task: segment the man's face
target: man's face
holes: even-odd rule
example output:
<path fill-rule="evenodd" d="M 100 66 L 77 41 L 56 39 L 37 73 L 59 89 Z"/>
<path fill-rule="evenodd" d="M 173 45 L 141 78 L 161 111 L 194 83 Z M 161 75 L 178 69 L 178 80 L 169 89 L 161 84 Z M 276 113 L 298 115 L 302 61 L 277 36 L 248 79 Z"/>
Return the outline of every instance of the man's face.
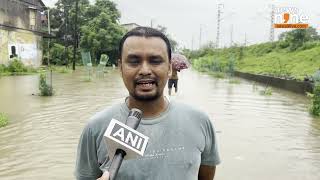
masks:
<path fill-rule="evenodd" d="M 129 94 L 137 100 L 142 101 L 151 101 L 156 99 L 163 95 L 163 91 L 167 81 L 169 74 L 171 74 L 171 65 L 169 62 L 167 51 L 167 47 L 165 43 L 161 38 L 155 37 L 145 37 L 131 36 L 126 39 L 123 45 L 123 48 L 121 60 L 119 63 L 122 76 L 125 85 L 129 92 Z"/>

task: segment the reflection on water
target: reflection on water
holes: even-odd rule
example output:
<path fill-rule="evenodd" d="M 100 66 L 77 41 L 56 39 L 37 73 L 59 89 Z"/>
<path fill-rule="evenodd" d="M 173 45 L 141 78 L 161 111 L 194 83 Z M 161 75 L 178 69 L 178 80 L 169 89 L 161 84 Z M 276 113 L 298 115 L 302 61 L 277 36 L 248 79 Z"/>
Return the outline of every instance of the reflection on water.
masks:
<path fill-rule="evenodd" d="M 303 179 L 314 180 L 320 179 L 320 121 L 311 117 L 307 112 L 308 100 L 303 96 L 285 91 L 274 89 L 272 96 L 262 96 L 258 91 L 265 88 L 260 85 L 253 86 L 253 82 L 242 80 L 240 84 L 230 84 L 228 79 L 216 79 L 207 75 L 188 70 L 180 73 L 179 92 L 171 98 L 173 99 L 191 104 L 206 111 L 212 118 L 216 127 L 222 164 L 218 166 L 216 180 L 232 180 L 236 179 L 247 180 L 299 180 Z M 34 76 L 0 77 L 0 111 L 10 115 L 10 125 L 0 129 L 0 179 L 10 180 L 23 179 L 29 180 L 38 179 L 73 179 L 76 148 L 81 131 L 90 116 L 105 107 L 123 100 L 127 93 L 117 70 L 110 70 L 106 73 L 104 78 L 96 78 L 91 82 L 85 82 L 85 72 L 79 70 L 74 73 L 68 74 L 54 74 L 53 83 L 56 95 L 52 97 L 41 97 L 31 95 L 37 92 L 38 76 Z"/>

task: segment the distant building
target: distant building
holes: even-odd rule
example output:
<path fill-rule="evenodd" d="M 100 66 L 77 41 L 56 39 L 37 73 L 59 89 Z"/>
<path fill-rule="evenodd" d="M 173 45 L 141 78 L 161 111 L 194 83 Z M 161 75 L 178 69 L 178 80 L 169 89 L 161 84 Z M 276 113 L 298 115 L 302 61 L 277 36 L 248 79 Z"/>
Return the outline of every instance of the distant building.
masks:
<path fill-rule="evenodd" d="M 120 25 L 122 26 L 128 31 L 132 30 L 134 28 L 139 27 L 141 26 L 135 23 L 126 23 L 128 24 L 124 24 Z"/>
<path fill-rule="evenodd" d="M 46 8 L 44 4 L 41 0 L 0 0 L 0 64 L 7 64 L 14 57 L 18 57 L 26 65 L 31 65 L 37 67 L 41 65 L 42 61 L 42 41 L 43 37 L 48 37 L 47 30 L 43 28 L 46 23 L 47 19 L 44 12 Z"/>

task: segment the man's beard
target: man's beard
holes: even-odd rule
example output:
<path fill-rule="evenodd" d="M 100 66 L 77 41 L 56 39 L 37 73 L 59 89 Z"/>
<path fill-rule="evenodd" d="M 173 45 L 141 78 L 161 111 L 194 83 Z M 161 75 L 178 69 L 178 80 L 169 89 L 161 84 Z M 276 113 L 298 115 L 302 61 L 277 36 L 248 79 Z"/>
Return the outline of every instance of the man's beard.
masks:
<path fill-rule="evenodd" d="M 134 84 L 135 82 L 134 86 L 135 90 L 131 93 L 129 93 L 133 98 L 139 101 L 142 101 L 147 102 L 157 100 L 160 96 L 161 98 L 161 94 L 158 88 L 159 88 L 158 85 L 158 81 L 160 81 L 156 78 L 152 77 L 140 77 L 136 79 L 135 78 Z M 139 95 L 136 91 L 136 87 L 139 81 L 143 80 L 144 79 L 149 79 L 153 80 L 154 85 L 155 83 L 156 89 L 156 93 L 151 95 Z"/>
<path fill-rule="evenodd" d="M 152 95 L 139 95 L 135 92 L 129 94 L 133 97 L 133 98 L 139 101 L 145 101 L 145 102 L 157 100 L 160 96 L 161 98 L 161 95 L 159 91 L 160 90 L 156 90 L 156 94 Z"/>

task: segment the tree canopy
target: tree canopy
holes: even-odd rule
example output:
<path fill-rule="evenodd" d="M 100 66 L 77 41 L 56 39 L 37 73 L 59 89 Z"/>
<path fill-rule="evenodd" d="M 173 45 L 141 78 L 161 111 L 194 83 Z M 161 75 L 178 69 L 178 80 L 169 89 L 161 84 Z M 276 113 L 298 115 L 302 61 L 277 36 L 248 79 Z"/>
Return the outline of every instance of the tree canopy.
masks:
<path fill-rule="evenodd" d="M 297 49 L 302 46 L 303 46 L 303 44 L 309 41 L 313 41 L 320 40 L 320 37 L 317 32 L 315 28 L 311 27 L 310 27 L 306 29 L 297 29 L 290 31 L 281 33 L 279 36 L 279 41 L 282 41 L 282 46 L 286 47 L 288 46 L 291 51 L 293 51 Z"/>
<path fill-rule="evenodd" d="M 76 9 L 75 4 L 76 0 L 58 0 L 54 8 L 50 10 L 51 18 L 51 28 L 55 33 L 57 38 L 50 47 L 55 48 L 49 51 L 54 52 L 55 58 L 51 57 L 51 62 L 55 64 L 68 64 L 68 58 L 71 59 L 71 45 L 76 44 L 74 43 L 75 37 L 79 38 L 78 40 L 81 51 L 90 52 L 93 64 L 98 64 L 101 54 L 107 54 L 110 58 L 109 63 L 115 64 L 118 57 L 118 45 L 121 38 L 124 34 L 126 30 L 119 24 L 120 17 L 121 15 L 115 3 L 110 0 L 96 0 L 94 4 L 90 4 L 88 0 L 79 0 L 79 7 L 77 23 L 78 28 L 75 30 L 75 25 Z M 166 32 L 167 28 L 163 26 L 158 26 L 157 29 L 166 34 L 170 41 L 174 53 L 177 49 L 178 43 Z M 62 48 L 64 44 L 66 48 Z M 80 52 L 77 52 L 79 57 Z"/>
<path fill-rule="evenodd" d="M 90 52 L 95 64 L 100 58 L 101 54 L 108 54 L 111 63 L 115 63 L 115 60 L 118 53 L 117 46 L 120 39 L 124 33 L 124 30 L 119 23 L 120 13 L 115 3 L 109 0 L 96 0 L 95 4 L 90 4 L 88 0 L 79 0 L 79 7 L 77 24 L 79 28 L 77 28 L 79 40 L 80 49 Z M 56 36 L 57 38 L 56 43 L 71 45 L 74 39 L 75 15 L 76 17 L 75 8 L 75 0 L 60 0 L 55 4 L 55 8 L 51 9 L 51 28 L 56 31 Z"/>

